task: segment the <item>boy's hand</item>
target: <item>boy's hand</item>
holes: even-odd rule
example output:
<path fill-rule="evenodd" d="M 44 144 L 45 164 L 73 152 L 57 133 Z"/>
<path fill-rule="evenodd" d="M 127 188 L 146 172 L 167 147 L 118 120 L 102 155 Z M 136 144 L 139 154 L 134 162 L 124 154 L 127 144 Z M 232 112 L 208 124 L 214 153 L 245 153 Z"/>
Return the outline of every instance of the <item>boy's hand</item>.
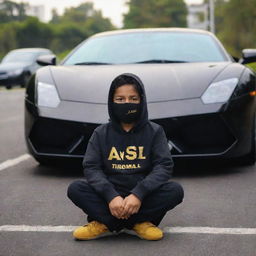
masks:
<path fill-rule="evenodd" d="M 126 197 L 123 201 L 124 201 L 124 210 L 123 214 L 122 219 L 127 219 L 133 214 L 137 213 L 139 210 L 141 205 L 141 201 L 133 194 L 130 194 L 130 195 Z"/>
<path fill-rule="evenodd" d="M 124 209 L 124 199 L 120 196 L 118 196 L 114 198 L 110 201 L 109 206 L 110 211 L 113 216 L 119 219 L 121 219 L 123 215 Z"/>

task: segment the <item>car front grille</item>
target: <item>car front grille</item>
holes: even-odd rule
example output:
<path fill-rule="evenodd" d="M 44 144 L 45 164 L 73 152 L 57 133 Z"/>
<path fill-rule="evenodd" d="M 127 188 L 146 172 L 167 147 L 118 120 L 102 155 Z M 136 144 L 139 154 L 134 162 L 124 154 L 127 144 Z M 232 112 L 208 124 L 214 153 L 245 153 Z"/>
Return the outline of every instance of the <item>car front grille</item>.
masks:
<path fill-rule="evenodd" d="M 189 116 L 183 117 L 151 120 L 163 126 L 166 134 L 171 151 L 173 156 L 179 156 L 212 155 L 216 155 L 221 154 L 228 150 L 232 145 L 236 143 L 236 139 L 229 127 L 222 116 L 218 114 L 213 114 Z"/>
<path fill-rule="evenodd" d="M 200 115 L 152 120 L 154 122 L 159 124 L 164 128 L 173 157 L 190 156 L 216 155 L 224 153 L 236 143 L 236 139 L 223 117 L 220 114 Z M 39 118 L 34 124 L 29 136 L 29 140 L 36 151 L 40 154 L 61 155 L 79 157 L 83 157 L 87 146 L 88 141 L 95 128 L 98 126 L 97 124 L 83 123 L 69 121 L 65 121 L 45 118 Z"/>
<path fill-rule="evenodd" d="M 88 141 L 93 131 L 98 125 L 96 124 L 85 124 L 77 122 L 66 121 L 44 118 L 40 118 L 34 124 L 30 134 L 29 139 L 32 145 L 37 152 L 43 154 L 51 154 L 71 156 L 84 156 Z"/>

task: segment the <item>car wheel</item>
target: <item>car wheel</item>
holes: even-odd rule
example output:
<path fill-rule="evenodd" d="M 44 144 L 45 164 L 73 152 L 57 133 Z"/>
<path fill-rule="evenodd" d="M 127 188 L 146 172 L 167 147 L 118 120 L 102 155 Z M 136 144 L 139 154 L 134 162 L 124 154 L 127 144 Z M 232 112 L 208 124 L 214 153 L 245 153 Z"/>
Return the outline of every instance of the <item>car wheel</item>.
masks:
<path fill-rule="evenodd" d="M 23 78 L 21 84 L 22 89 L 23 88 L 27 85 L 28 81 L 29 80 L 31 75 L 29 73 L 25 73 L 23 76 Z"/>
<path fill-rule="evenodd" d="M 9 85 L 4 86 L 7 88 L 5 89 L 9 89 L 8 90 L 13 88 L 11 87 L 13 86 Z"/>
<path fill-rule="evenodd" d="M 255 127 L 256 129 L 255 123 L 255 119 L 254 117 L 254 121 L 252 129 L 251 140 L 252 140 L 251 143 L 252 147 L 251 145 L 251 150 L 247 155 L 243 156 L 240 162 L 241 164 L 246 165 L 254 165 L 256 161 L 256 148 L 255 150 L 256 144 L 256 140 L 255 142 L 256 137 L 255 132 L 256 134 Z"/>

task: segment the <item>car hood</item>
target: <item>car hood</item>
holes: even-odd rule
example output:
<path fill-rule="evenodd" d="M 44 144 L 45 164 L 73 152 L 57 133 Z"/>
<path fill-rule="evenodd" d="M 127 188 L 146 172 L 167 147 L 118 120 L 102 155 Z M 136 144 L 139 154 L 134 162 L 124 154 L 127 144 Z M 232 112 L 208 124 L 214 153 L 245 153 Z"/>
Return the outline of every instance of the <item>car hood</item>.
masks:
<path fill-rule="evenodd" d="M 230 62 L 223 62 L 219 63 L 190 63 L 168 64 L 144 64 L 122 65 L 82 66 L 59 66 L 51 67 L 51 73 L 59 94 L 62 100 L 103 104 L 107 104 L 107 97 L 110 85 L 114 78 L 123 73 L 132 73 L 138 76 L 144 84 L 148 103 L 166 101 L 196 98 L 200 97 L 209 85 L 227 66 L 232 65 Z"/>
<path fill-rule="evenodd" d="M 15 70 L 21 68 L 23 68 L 29 66 L 29 63 L 25 62 L 17 62 L 13 63 L 0 63 L 0 71 L 10 71 Z"/>

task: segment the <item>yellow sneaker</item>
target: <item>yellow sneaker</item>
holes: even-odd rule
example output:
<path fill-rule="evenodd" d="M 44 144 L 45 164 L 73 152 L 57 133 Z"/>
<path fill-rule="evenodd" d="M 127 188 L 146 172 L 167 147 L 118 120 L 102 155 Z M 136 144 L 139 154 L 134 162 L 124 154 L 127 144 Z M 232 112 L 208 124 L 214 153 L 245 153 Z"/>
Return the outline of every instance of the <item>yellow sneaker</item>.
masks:
<path fill-rule="evenodd" d="M 134 234 L 143 239 L 148 240 L 159 240 L 163 238 L 163 234 L 162 230 L 150 222 L 142 222 L 144 223 L 139 223 L 134 225 L 133 229 L 127 232 L 127 233 L 132 234 Z"/>
<path fill-rule="evenodd" d="M 81 240 L 90 240 L 95 239 L 101 237 L 107 236 L 112 234 L 105 225 L 96 221 L 91 221 L 93 222 L 90 222 L 86 225 L 78 228 L 74 230 L 73 235 L 76 239 Z"/>

